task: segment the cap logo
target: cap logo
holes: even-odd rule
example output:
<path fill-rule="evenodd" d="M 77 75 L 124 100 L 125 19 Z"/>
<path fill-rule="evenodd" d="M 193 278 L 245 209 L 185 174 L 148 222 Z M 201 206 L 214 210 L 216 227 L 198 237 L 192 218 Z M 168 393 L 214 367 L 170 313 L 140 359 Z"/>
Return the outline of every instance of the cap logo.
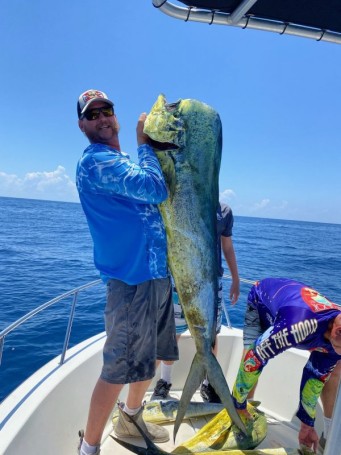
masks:
<path fill-rule="evenodd" d="M 82 98 L 85 104 L 90 100 L 94 98 L 105 98 L 104 94 L 100 91 L 95 90 L 91 90 L 86 92 L 82 95 Z"/>

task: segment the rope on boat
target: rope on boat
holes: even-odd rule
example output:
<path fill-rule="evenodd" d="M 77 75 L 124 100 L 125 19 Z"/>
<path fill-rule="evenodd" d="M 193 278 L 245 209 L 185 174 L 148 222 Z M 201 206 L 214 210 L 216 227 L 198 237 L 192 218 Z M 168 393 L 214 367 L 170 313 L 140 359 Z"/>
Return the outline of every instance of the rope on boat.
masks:
<path fill-rule="evenodd" d="M 255 284 L 257 280 L 251 280 L 243 278 L 240 278 L 240 282 L 253 285 Z M 225 274 L 224 273 L 223 278 L 229 279 L 232 279 L 232 276 L 230 275 Z"/>

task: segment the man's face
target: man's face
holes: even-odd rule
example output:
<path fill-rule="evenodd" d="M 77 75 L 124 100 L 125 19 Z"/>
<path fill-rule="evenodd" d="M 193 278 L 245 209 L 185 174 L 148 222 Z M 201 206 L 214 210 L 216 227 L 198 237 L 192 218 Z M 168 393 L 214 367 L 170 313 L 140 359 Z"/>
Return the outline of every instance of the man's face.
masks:
<path fill-rule="evenodd" d="M 331 343 L 335 352 L 339 355 L 341 355 L 341 337 L 338 337 L 338 339 L 335 339 L 331 338 Z"/>
<path fill-rule="evenodd" d="M 91 143 L 101 143 L 109 145 L 117 145 L 117 137 L 119 130 L 119 125 L 116 116 L 114 115 L 108 117 L 103 114 L 103 112 L 100 112 L 99 117 L 93 120 L 89 120 L 84 117 L 79 120 L 79 127 L 85 134 L 88 138 Z M 88 112 L 94 109 L 105 108 L 111 108 L 107 103 L 100 101 L 96 101 L 90 105 L 86 112 Z"/>
<path fill-rule="evenodd" d="M 335 352 L 339 355 L 341 355 L 341 315 L 339 315 L 335 318 L 331 332 L 330 341 L 333 347 Z"/>

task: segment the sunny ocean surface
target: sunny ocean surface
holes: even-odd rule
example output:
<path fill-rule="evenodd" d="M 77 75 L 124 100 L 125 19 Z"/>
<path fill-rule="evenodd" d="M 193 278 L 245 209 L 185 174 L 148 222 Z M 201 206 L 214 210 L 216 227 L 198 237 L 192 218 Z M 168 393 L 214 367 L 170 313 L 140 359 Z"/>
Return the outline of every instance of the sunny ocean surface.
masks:
<path fill-rule="evenodd" d="M 0 331 L 34 308 L 61 294 L 98 278 L 92 259 L 92 242 L 80 204 L 9 198 L 0 198 Z M 341 225 L 320 223 L 241 217 L 235 213 L 233 239 L 241 278 L 254 280 L 272 276 L 293 278 L 302 281 L 318 290 L 336 303 L 341 304 L 340 294 L 341 266 Z M 30 320 L 6 337 L 0 372 L 0 401 L 6 396 L 36 369 L 61 352 L 72 299 L 66 299 Z M 100 285 L 81 294 L 78 301 L 70 342 L 71 346 L 99 332 L 104 330 L 103 311 L 105 300 L 105 286 Z M 247 295 L 251 284 L 241 283 L 241 295 L 238 303 L 228 311 L 233 326 L 241 328 Z M 230 282 L 225 282 L 224 292 L 226 302 Z"/>

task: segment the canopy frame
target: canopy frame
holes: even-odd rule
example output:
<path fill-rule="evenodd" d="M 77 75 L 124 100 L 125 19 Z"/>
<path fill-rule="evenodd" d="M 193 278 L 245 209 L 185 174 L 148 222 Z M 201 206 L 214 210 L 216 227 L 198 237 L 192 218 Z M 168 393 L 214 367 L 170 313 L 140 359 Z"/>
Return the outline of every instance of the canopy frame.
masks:
<path fill-rule="evenodd" d="M 153 6 L 157 8 L 168 16 L 186 21 L 192 21 L 204 23 L 239 27 L 243 29 L 247 28 L 252 29 L 274 32 L 280 34 L 292 35 L 312 39 L 318 41 L 323 41 L 332 43 L 341 44 L 341 33 L 323 29 L 309 27 L 298 24 L 287 22 L 265 19 L 248 14 L 248 13 L 257 0 L 242 0 L 237 6 L 231 14 L 216 10 L 201 9 L 190 6 L 179 6 L 167 0 L 153 0 Z"/>

